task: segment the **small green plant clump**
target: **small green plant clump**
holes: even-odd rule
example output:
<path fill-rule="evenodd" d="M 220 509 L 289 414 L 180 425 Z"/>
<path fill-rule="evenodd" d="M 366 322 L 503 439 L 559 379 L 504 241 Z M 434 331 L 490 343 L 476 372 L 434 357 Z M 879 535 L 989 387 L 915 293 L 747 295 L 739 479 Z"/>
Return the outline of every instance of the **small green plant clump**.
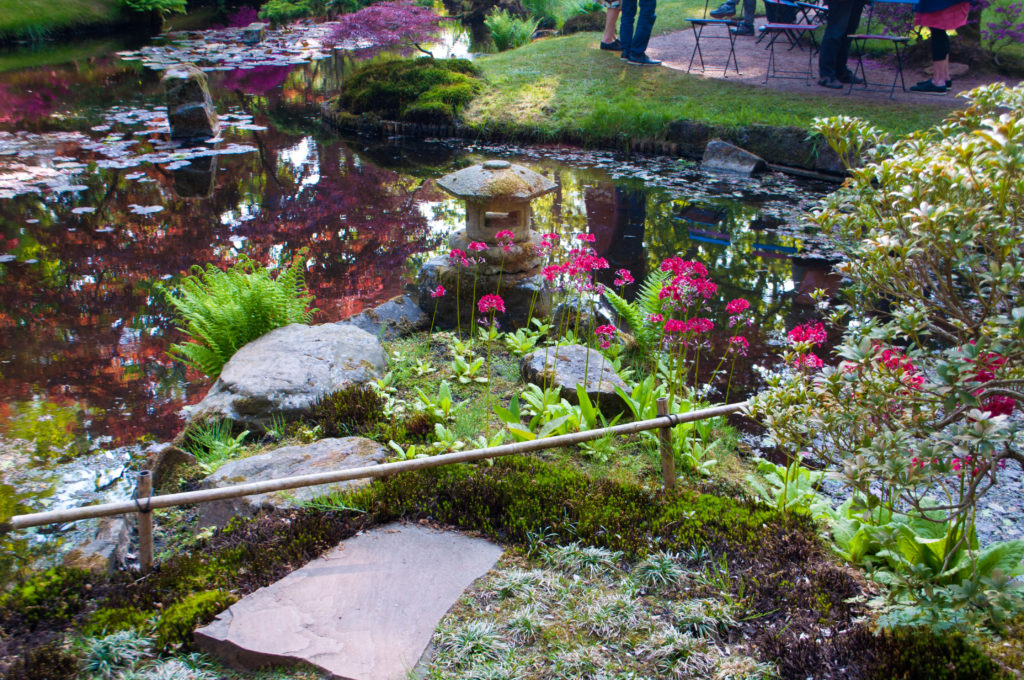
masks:
<path fill-rule="evenodd" d="M 169 607 L 161 615 L 156 627 L 156 637 L 155 644 L 158 649 L 167 649 L 190 642 L 193 630 L 199 626 L 209 623 L 219 613 L 237 601 L 237 597 L 231 593 L 221 590 L 208 590 L 191 595 Z"/>
<path fill-rule="evenodd" d="M 222 270 L 211 264 L 205 269 L 193 266 L 193 274 L 183 280 L 176 294 L 169 294 L 167 299 L 178 313 L 181 329 L 190 336 L 191 342 L 173 344 L 169 354 L 213 378 L 219 376 L 222 367 L 239 348 L 274 329 L 294 323 L 308 323 L 317 310 L 311 308 L 312 298 L 304 283 L 305 255 L 302 251 L 273 278 L 271 271 L 245 257 L 227 270 Z"/>
<path fill-rule="evenodd" d="M 353 436 L 364 434 L 373 430 L 384 420 L 384 400 L 376 389 L 367 385 L 355 384 L 346 388 L 324 396 L 315 403 L 312 409 L 312 420 L 319 426 L 323 437 Z"/>
<path fill-rule="evenodd" d="M 122 5 L 129 10 L 136 12 L 158 12 L 162 14 L 168 14 L 175 13 L 184 14 L 187 9 L 187 0 L 121 0 Z"/>
<path fill-rule="evenodd" d="M 504 9 L 497 9 L 487 15 L 484 22 L 490 32 L 491 37 L 495 50 L 500 52 L 516 48 L 529 43 L 537 29 L 539 23 L 538 19 L 520 18 L 512 15 Z"/>
<path fill-rule="evenodd" d="M 358 69 L 343 85 L 340 100 L 341 108 L 355 114 L 372 114 L 384 119 L 429 123 L 454 123 L 462 109 L 483 89 L 478 70 L 468 60 L 420 58 L 386 60 L 368 64 Z"/>
<path fill-rule="evenodd" d="M 14 587 L 0 602 L 0 628 L 6 629 L 19 623 L 32 629 L 42 624 L 49 626 L 70 621 L 85 606 L 90 580 L 89 572 L 79 569 L 63 567 L 54 567 L 27 579 Z"/>

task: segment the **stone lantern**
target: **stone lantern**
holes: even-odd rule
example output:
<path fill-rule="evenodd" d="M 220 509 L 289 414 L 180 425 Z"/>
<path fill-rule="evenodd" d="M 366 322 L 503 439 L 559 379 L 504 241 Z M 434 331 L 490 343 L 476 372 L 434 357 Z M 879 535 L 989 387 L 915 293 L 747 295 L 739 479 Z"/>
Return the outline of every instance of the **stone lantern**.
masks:
<path fill-rule="evenodd" d="M 433 257 L 421 269 L 419 277 L 420 307 L 432 314 L 437 303 L 438 322 L 450 319 L 445 325 L 455 325 L 456 308 L 462 314 L 464 324 L 473 320 L 473 287 L 476 283 L 476 297 L 497 292 L 504 299 L 507 312 L 498 318 L 503 323 L 526 324 L 532 301 L 534 316 L 547 316 L 551 297 L 541 284 L 540 269 L 544 258 L 539 252 L 541 236 L 532 230 L 532 200 L 554 190 L 557 185 L 547 178 L 527 168 L 502 160 L 491 160 L 447 175 L 437 181 L 438 186 L 466 202 L 466 227 L 453 233 L 449 239 L 449 248 L 464 251 L 473 261 L 468 267 L 453 263 L 448 256 Z M 495 236 L 502 231 L 512 232 L 511 243 L 501 243 Z M 447 290 L 444 298 L 431 298 L 430 294 L 440 284 Z M 471 251 L 469 247 L 474 242 L 487 244 L 487 250 Z M 455 300 L 456 290 L 460 298 L 457 306 Z"/>

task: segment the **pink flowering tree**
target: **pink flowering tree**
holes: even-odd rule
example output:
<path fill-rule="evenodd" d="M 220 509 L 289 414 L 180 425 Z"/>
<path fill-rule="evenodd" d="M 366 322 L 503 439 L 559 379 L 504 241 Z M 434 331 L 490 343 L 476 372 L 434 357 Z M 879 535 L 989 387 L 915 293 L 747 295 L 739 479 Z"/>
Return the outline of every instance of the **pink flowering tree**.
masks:
<path fill-rule="evenodd" d="M 432 10 L 407 1 L 379 2 L 352 13 L 340 16 L 332 33 L 332 39 L 337 42 L 354 42 L 365 43 L 368 49 L 400 44 L 405 44 L 419 48 L 420 43 L 430 39 L 438 33 L 440 17 Z"/>
<path fill-rule="evenodd" d="M 819 367 L 809 347 L 793 349 L 800 366 L 790 377 L 778 379 L 753 409 L 779 447 L 792 453 L 807 452 L 835 467 L 852 493 L 834 532 L 849 557 L 890 571 L 895 605 L 889 621 L 913 614 L 921 624 L 953 625 L 974 619 L 996 627 L 1012 603 L 1024 607 L 1018 582 L 1008 579 L 1023 570 L 1024 541 L 979 546 L 975 526 L 980 499 L 1007 480 L 1006 467 L 1024 467 L 1024 442 L 1019 412 L 1024 403 L 1024 223 L 1024 183 L 1007 175 L 1007 168 L 1020 166 L 1024 144 L 1024 88 L 995 85 L 974 90 L 969 108 L 926 134 L 895 140 L 849 117 L 818 121 L 816 128 L 843 158 L 860 158 L 843 188 L 828 197 L 809 218 L 845 248 L 850 308 L 860 322 L 849 325 L 833 357 Z M 803 328 L 791 341 L 811 342 L 814 334 Z"/>

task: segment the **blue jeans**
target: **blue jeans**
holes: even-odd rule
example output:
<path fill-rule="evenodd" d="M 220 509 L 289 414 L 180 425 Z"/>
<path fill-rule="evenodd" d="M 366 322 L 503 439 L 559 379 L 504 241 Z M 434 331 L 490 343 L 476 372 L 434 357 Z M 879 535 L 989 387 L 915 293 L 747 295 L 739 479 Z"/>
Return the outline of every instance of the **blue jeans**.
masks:
<path fill-rule="evenodd" d="M 828 3 L 827 22 L 819 53 L 819 78 L 837 78 L 841 80 L 849 79 L 850 71 L 847 65 L 850 43 L 849 35 L 857 31 L 865 0 L 832 0 Z"/>
<path fill-rule="evenodd" d="M 620 40 L 622 47 L 622 57 L 629 59 L 640 59 L 644 57 L 656 16 L 655 12 L 657 0 L 622 0 L 621 9 Z M 639 4 L 639 16 L 636 15 Z M 634 17 L 636 21 L 634 30 Z"/>

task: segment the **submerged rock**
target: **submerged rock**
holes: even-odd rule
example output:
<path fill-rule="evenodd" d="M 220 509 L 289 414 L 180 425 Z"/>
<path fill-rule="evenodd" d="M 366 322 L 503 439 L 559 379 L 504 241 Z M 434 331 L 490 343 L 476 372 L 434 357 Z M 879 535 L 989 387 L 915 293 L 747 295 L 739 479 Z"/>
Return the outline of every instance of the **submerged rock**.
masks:
<path fill-rule="evenodd" d="M 259 22 L 255 22 L 250 24 L 242 30 L 241 35 L 242 42 L 248 45 L 253 45 L 261 43 L 265 40 L 266 34 L 265 30 L 268 24 Z"/>
<path fill-rule="evenodd" d="M 193 64 L 185 64 L 166 71 L 162 79 L 164 87 L 168 112 L 168 119 L 172 139 L 194 140 L 215 137 L 218 132 L 218 118 L 211 98 L 205 73 Z"/>
<path fill-rule="evenodd" d="M 246 426 L 264 428 L 276 414 L 290 420 L 308 413 L 315 402 L 323 396 L 356 384 L 364 384 L 382 377 L 386 366 L 386 354 L 377 338 L 350 323 L 333 323 L 314 326 L 294 324 L 274 330 L 242 347 L 223 367 L 221 374 L 201 403 L 184 409 L 190 420 L 213 419 L 229 419 Z"/>
<path fill-rule="evenodd" d="M 374 441 L 359 437 L 322 439 L 309 445 L 284 447 L 259 455 L 228 462 L 200 483 L 200 488 L 208 489 L 226 486 L 379 464 L 385 461 L 389 453 L 387 448 Z M 199 525 L 223 527 L 234 517 L 253 517 L 261 511 L 293 506 L 295 501 L 308 500 L 331 491 L 363 485 L 369 480 L 362 479 L 231 499 L 220 500 L 202 504 L 200 508 Z"/>
<path fill-rule="evenodd" d="M 539 350 L 525 356 L 522 362 L 522 375 L 525 380 L 541 386 L 554 386 L 559 388 L 561 396 L 571 403 L 578 404 L 577 385 L 583 385 L 590 400 L 599 405 L 604 415 L 609 416 L 622 412 L 628 407 L 615 391 L 616 386 L 628 391 L 628 386 L 615 372 L 606 358 L 599 352 L 580 345 L 567 345 L 562 347 Z"/>

